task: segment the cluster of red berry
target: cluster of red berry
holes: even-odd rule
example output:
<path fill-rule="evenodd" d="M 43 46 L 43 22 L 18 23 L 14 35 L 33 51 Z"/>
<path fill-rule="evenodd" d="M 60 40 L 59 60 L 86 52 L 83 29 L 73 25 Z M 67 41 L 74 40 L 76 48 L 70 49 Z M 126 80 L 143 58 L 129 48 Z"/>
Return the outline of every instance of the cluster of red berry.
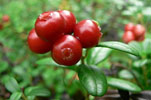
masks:
<path fill-rule="evenodd" d="M 140 24 L 135 25 L 132 23 L 128 23 L 130 24 L 126 24 L 125 27 L 125 31 L 123 35 L 123 41 L 126 43 L 128 43 L 135 40 L 136 41 L 143 41 L 145 38 L 145 31 L 146 33 L 145 27 Z"/>
<path fill-rule="evenodd" d="M 10 17 L 7 15 L 3 15 L 0 22 L 0 30 L 2 30 L 4 25 L 2 24 L 9 22 L 10 21 Z"/>
<path fill-rule="evenodd" d="M 76 24 L 76 19 L 73 13 L 69 11 L 65 10 L 61 10 L 59 11 L 50 11 L 42 13 L 37 19 L 35 23 L 35 28 L 30 31 L 28 38 L 28 43 L 29 47 L 33 52 L 41 54 L 51 51 L 52 58 L 53 58 L 55 62 L 62 65 L 66 65 L 68 66 L 76 64 L 80 59 L 82 55 L 82 47 L 85 48 L 90 48 L 98 44 L 100 37 L 101 39 L 101 34 L 99 26 L 97 25 L 95 21 L 89 20 L 83 20 Z"/>

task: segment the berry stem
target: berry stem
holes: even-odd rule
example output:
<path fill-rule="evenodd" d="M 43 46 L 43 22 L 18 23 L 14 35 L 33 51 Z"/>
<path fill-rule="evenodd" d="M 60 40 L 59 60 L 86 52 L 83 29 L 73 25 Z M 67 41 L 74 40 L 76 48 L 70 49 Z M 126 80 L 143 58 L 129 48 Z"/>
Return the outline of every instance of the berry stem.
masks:
<path fill-rule="evenodd" d="M 85 61 L 84 61 L 87 56 L 88 56 L 89 49 L 90 48 L 86 49 L 86 53 L 84 57 L 83 55 L 81 59 L 82 64 L 85 64 Z"/>
<path fill-rule="evenodd" d="M 26 100 L 28 99 L 26 97 L 23 92 L 22 97 L 23 99 Z"/>

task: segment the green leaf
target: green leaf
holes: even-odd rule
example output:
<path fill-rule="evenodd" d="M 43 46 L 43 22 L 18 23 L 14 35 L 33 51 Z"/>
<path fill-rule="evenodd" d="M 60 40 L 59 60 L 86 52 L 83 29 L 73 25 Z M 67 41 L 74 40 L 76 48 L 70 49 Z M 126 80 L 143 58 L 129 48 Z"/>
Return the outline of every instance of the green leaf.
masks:
<path fill-rule="evenodd" d="M 118 74 L 118 75 L 120 78 L 129 79 L 133 79 L 133 75 L 127 70 L 121 70 Z"/>
<path fill-rule="evenodd" d="M 7 77 L 7 80 L 6 78 L 4 82 L 6 89 L 7 87 L 7 90 L 13 93 L 14 92 L 19 92 L 20 90 L 20 88 L 16 80 L 14 79 L 16 78 L 11 77 Z"/>
<path fill-rule="evenodd" d="M 22 93 L 20 92 L 15 92 L 10 96 L 10 100 L 20 100 L 20 99 L 22 95 Z"/>
<path fill-rule="evenodd" d="M 7 70 L 9 65 L 8 64 L 8 63 L 4 61 L 3 63 L 1 60 L 0 67 L 0 73 L 1 73 Z"/>
<path fill-rule="evenodd" d="M 133 63 L 133 66 L 138 68 L 142 67 L 147 64 L 150 63 L 151 63 L 151 60 L 149 59 L 141 59 L 143 60 L 138 60 Z"/>
<path fill-rule="evenodd" d="M 143 14 L 143 15 L 147 16 L 151 16 L 151 7 L 148 7 L 144 8 L 142 12 Z"/>
<path fill-rule="evenodd" d="M 98 48 L 100 47 L 97 47 L 93 48 L 88 51 L 88 55 L 86 59 L 88 65 L 95 65 L 105 60 L 110 54 L 112 50 L 113 49 L 105 48 L 100 48 L 102 47 Z"/>
<path fill-rule="evenodd" d="M 36 64 L 40 65 L 44 65 L 57 66 L 61 66 L 55 62 L 51 57 L 47 58 L 44 58 L 37 61 L 36 60 Z"/>
<path fill-rule="evenodd" d="M 131 82 L 124 80 L 116 78 L 107 77 L 107 81 L 109 86 L 119 89 L 125 90 L 133 92 L 140 92 L 141 90 L 141 88 L 135 84 Z"/>
<path fill-rule="evenodd" d="M 56 67 L 69 69 L 74 70 L 76 69 L 77 65 L 79 65 L 80 61 L 75 65 L 71 66 L 66 66 L 57 64 L 51 57 L 47 58 L 44 58 L 37 61 L 36 64 L 40 65 L 44 65 L 55 66 Z"/>
<path fill-rule="evenodd" d="M 28 96 L 50 96 L 50 91 L 47 89 L 40 86 L 31 86 L 33 87 L 29 87 L 25 89 L 25 95 Z"/>
<path fill-rule="evenodd" d="M 27 100 L 35 100 L 35 96 L 29 96 L 28 95 Z"/>
<path fill-rule="evenodd" d="M 142 43 L 143 47 L 143 50 L 145 54 L 151 54 L 151 39 L 147 39 Z"/>
<path fill-rule="evenodd" d="M 107 89 L 107 83 L 105 75 L 102 73 L 100 69 L 94 66 L 81 65 L 78 67 L 78 71 L 77 69 L 78 73 L 79 79 L 82 85 L 88 92 L 90 94 L 94 96 L 102 96 L 106 93 Z"/>
<path fill-rule="evenodd" d="M 128 44 L 128 45 L 132 47 L 138 51 L 139 51 L 139 54 L 142 50 L 142 48 L 140 44 L 141 43 L 135 42 L 137 41 L 133 41 Z"/>
<path fill-rule="evenodd" d="M 99 47 L 104 47 L 113 49 L 117 50 L 131 54 L 137 56 L 139 56 L 139 51 L 138 51 L 133 47 L 121 42 L 111 41 L 107 42 L 103 42 L 99 43 L 100 44 L 96 46 Z"/>

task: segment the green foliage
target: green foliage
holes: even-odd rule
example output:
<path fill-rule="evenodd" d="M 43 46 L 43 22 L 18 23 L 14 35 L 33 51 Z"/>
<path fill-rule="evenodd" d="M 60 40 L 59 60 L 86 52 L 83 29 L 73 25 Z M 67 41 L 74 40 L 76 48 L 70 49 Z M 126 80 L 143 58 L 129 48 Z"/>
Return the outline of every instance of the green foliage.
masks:
<path fill-rule="evenodd" d="M 20 100 L 20 99 L 22 95 L 22 93 L 20 92 L 16 92 L 12 93 L 12 95 L 10 96 L 10 100 Z"/>
<path fill-rule="evenodd" d="M 38 86 L 33 86 L 35 87 L 29 87 L 25 89 L 25 95 L 28 96 L 50 96 L 50 93 L 48 89 Z"/>
<path fill-rule="evenodd" d="M 133 92 L 139 92 L 142 90 L 150 90 L 151 88 L 151 46 L 151 9 L 150 0 L 83 0 L 0 0 L 0 23 L 2 23 L 1 17 L 6 14 L 10 16 L 10 22 L 4 24 L 4 28 L 0 32 L 0 92 L 2 87 L 4 87 L 4 94 L 0 95 L 0 100 L 10 99 L 11 100 L 24 100 L 22 99 L 32 100 L 39 99 L 39 96 L 52 99 L 59 100 L 63 97 L 68 97 L 72 100 L 77 94 L 84 97 L 88 93 L 95 96 L 102 96 L 106 93 L 107 89 L 121 89 Z M 101 41 L 97 46 L 88 50 L 83 51 L 83 54 L 86 55 L 84 61 L 84 65 L 81 65 L 82 62 L 80 60 L 76 65 L 70 66 L 64 66 L 56 64 L 52 59 L 50 53 L 42 55 L 37 55 L 29 51 L 27 44 L 27 37 L 29 32 L 34 26 L 37 17 L 43 12 L 50 10 L 57 10 L 59 9 L 64 9 L 71 10 L 75 15 L 77 19 L 77 22 L 84 19 L 92 19 L 97 21 L 101 27 L 101 31 L 103 34 Z M 124 25 L 130 22 L 137 23 L 144 25 L 146 29 L 146 39 L 142 42 L 133 42 L 126 44 L 120 42 L 123 34 Z M 103 73 L 104 69 L 109 70 L 112 75 L 109 73 Z M 4 95 L 10 93 L 10 97 L 4 97 Z M 109 39 L 110 41 L 106 42 L 104 41 Z M 114 73 L 116 69 L 118 73 Z M 119 41 L 113 41 L 111 40 L 117 40 Z M 110 78 L 107 76 L 109 74 Z"/>
<path fill-rule="evenodd" d="M 141 90 L 142 89 L 135 84 L 131 83 L 131 82 L 120 79 L 108 77 L 107 80 L 109 86 L 114 87 L 120 89 L 129 91 L 134 92 L 140 92 Z"/>
<path fill-rule="evenodd" d="M 99 48 L 94 48 L 90 49 L 87 56 L 86 61 L 88 65 L 96 65 L 101 62 L 105 60 L 106 58 L 107 60 L 107 56 L 108 58 L 112 50 L 108 48 L 104 48 L 100 47 L 101 48 L 97 47 Z"/>
<path fill-rule="evenodd" d="M 98 67 L 92 66 L 80 65 L 78 69 L 78 75 L 81 83 L 88 92 L 90 94 L 94 96 L 102 96 L 106 93 L 107 89 L 107 83 L 105 75 L 101 72 L 102 71 L 97 68 Z"/>
<path fill-rule="evenodd" d="M 97 46 L 100 47 L 105 47 L 117 50 L 125 52 L 136 56 L 139 56 L 139 51 L 138 51 L 134 48 L 133 47 L 123 43 L 119 42 L 112 41 L 110 42 L 102 42 Z"/>
<path fill-rule="evenodd" d="M 14 92 L 19 92 L 20 90 L 20 88 L 16 80 L 12 77 L 6 77 L 6 79 L 4 81 L 5 86 L 7 89 L 9 91 L 13 93 Z"/>

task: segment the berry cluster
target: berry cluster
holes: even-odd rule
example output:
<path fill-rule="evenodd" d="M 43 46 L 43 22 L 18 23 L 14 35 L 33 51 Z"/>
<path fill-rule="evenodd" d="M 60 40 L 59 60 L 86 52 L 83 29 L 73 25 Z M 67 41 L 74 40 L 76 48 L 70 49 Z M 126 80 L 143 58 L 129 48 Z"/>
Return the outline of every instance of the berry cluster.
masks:
<path fill-rule="evenodd" d="M 4 26 L 4 24 L 10 21 L 10 17 L 7 15 L 3 15 L 0 21 L 0 30 L 2 30 Z"/>
<path fill-rule="evenodd" d="M 128 43 L 135 40 L 136 41 L 143 41 L 145 38 L 145 31 L 146 33 L 145 27 L 140 24 L 135 25 L 132 23 L 128 23 L 130 24 L 126 24 L 125 27 L 125 31 L 123 35 L 123 41 L 126 43 Z"/>
<path fill-rule="evenodd" d="M 95 21 L 89 20 L 83 20 L 76 24 L 76 19 L 73 13 L 69 11 L 65 10 L 61 10 L 59 11 L 50 11 L 42 13 L 37 19 L 35 23 L 35 28 L 30 31 L 28 38 L 28 43 L 29 47 L 31 50 L 32 51 L 39 54 L 47 53 L 47 52 L 51 51 L 52 58 L 53 58 L 55 62 L 62 65 L 66 65 L 68 66 L 76 64 L 80 59 L 82 55 L 82 48 L 90 48 L 98 44 L 100 37 L 101 39 L 101 34 L 99 26 L 97 25 Z"/>

